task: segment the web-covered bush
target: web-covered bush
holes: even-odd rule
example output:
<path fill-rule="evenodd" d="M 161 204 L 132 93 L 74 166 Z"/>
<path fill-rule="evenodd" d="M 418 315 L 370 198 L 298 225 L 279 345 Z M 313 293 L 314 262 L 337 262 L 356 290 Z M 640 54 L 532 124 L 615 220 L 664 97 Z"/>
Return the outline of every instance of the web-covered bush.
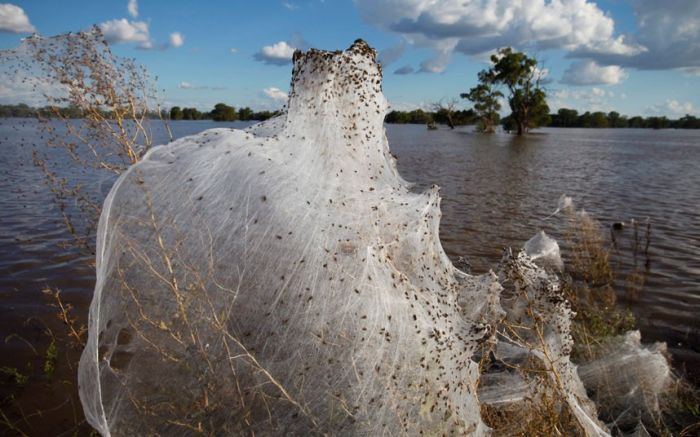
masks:
<path fill-rule="evenodd" d="M 487 434 L 489 429 L 482 420 L 482 406 L 533 400 L 533 384 L 517 372 L 503 372 L 495 364 L 521 359 L 540 367 L 546 396 L 556 397 L 558 412 L 568 412 L 579 431 L 591 435 L 606 434 L 569 359 L 571 314 L 554 275 L 532 262 L 535 253 L 508 253 L 498 273 L 470 276 L 453 267 L 439 241 L 440 200 L 437 186 L 418 194 L 399 176 L 382 127 L 388 104 L 381 92 L 381 71 L 374 51 L 359 39 L 345 52 L 295 52 L 288 113 L 247 130 L 214 129 L 155 148 L 119 178 L 105 202 L 98 233 L 97 283 L 90 313 L 89 341 L 82 357 L 79 374 L 81 399 L 89 422 L 104 435 L 158 434 L 162 435 L 405 434 Z M 543 239 L 530 247 L 549 247 L 557 242 Z M 493 366 L 484 366 L 485 357 L 493 357 Z M 480 378 L 490 381 L 479 389 Z"/>

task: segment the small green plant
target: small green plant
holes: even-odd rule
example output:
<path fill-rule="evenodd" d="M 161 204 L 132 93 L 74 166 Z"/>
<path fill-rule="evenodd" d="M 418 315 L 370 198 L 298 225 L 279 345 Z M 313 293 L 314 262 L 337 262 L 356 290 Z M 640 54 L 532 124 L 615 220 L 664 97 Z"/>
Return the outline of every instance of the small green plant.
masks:
<path fill-rule="evenodd" d="M 50 379 L 54 373 L 56 368 L 56 364 L 58 356 L 58 349 L 54 338 L 52 340 L 47 349 L 45 354 L 45 358 L 43 367 L 43 371 L 45 376 Z"/>
<path fill-rule="evenodd" d="M 10 367 L 4 366 L 0 368 L 0 373 L 5 375 L 11 377 L 17 385 L 22 386 L 26 385 L 29 379 L 27 375 L 25 375 L 19 371 L 16 367 Z"/>

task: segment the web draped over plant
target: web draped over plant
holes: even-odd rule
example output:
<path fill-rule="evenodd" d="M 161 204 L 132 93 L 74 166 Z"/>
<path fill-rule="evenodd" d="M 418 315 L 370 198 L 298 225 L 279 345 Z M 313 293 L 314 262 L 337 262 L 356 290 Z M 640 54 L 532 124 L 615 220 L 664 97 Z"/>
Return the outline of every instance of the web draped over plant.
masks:
<path fill-rule="evenodd" d="M 152 149 L 119 178 L 105 201 L 98 231 L 97 283 L 90 311 L 89 338 L 79 369 L 80 392 L 87 420 L 103 435 L 278 434 L 489 434 L 483 415 L 506 405 L 517 410 L 548 408 L 570 418 L 571 431 L 587 435 L 607 435 L 569 357 L 573 343 L 569 332 L 572 313 L 554 272 L 532 261 L 558 254 L 544 238 L 530 244 L 530 253 L 507 251 L 496 273 L 471 276 L 452 266 L 439 241 L 440 199 L 437 186 L 418 194 L 399 176 L 382 127 L 387 105 L 381 90 L 381 73 L 375 51 L 359 40 L 344 52 L 309 51 L 295 54 L 288 113 L 247 130 L 213 129 Z"/>

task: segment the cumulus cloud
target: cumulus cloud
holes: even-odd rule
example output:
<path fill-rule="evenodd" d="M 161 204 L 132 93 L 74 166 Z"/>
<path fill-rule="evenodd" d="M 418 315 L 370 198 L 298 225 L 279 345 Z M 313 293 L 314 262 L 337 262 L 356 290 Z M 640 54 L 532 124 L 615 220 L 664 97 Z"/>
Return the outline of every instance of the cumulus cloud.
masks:
<path fill-rule="evenodd" d="M 578 88 L 574 89 L 562 89 L 553 91 L 548 97 L 548 102 L 551 108 L 555 110 L 563 107 L 574 108 L 584 111 L 603 111 L 607 112 L 613 109 L 609 99 L 615 98 L 615 92 L 597 87 L 592 87 L 587 89 Z"/>
<path fill-rule="evenodd" d="M 134 18 L 138 17 L 139 12 L 138 11 L 138 5 L 137 0 L 129 0 L 127 6 L 128 13 Z"/>
<path fill-rule="evenodd" d="M 99 25 L 107 42 L 114 44 L 121 43 L 137 43 L 140 48 L 148 49 L 155 47 L 150 37 L 149 28 L 148 23 L 143 21 L 131 21 L 124 18 L 107 21 Z"/>
<path fill-rule="evenodd" d="M 184 43 L 184 35 L 183 35 L 179 32 L 174 32 L 169 35 L 169 41 L 171 46 L 177 48 L 181 47 Z"/>
<path fill-rule="evenodd" d="M 284 65 L 290 63 L 294 52 L 296 48 L 290 45 L 285 41 L 280 41 L 272 45 L 263 47 L 254 55 L 254 59 L 267 64 L 276 65 Z"/>
<path fill-rule="evenodd" d="M 682 116 L 688 114 L 695 114 L 697 111 L 691 102 L 680 102 L 674 99 L 670 99 L 662 103 L 657 104 L 647 108 L 647 113 L 658 115 L 669 115 L 673 117 Z"/>
<path fill-rule="evenodd" d="M 409 65 L 405 65 L 405 66 L 399 68 L 394 71 L 394 74 L 399 75 L 405 75 L 410 74 L 414 72 L 414 68 L 413 67 Z"/>
<path fill-rule="evenodd" d="M 0 4 L 0 32 L 23 33 L 28 33 L 36 31 L 35 27 L 31 24 L 28 17 L 25 12 L 21 7 L 11 4 Z"/>
<path fill-rule="evenodd" d="M 192 85 L 189 82 L 183 81 L 178 84 L 178 88 L 183 89 L 192 89 Z"/>
<path fill-rule="evenodd" d="M 644 46 L 628 42 L 626 36 L 616 34 L 614 20 L 603 12 L 596 4 L 588 0 L 555 0 L 547 2 L 540 0 L 445 0 L 438 2 L 431 0 L 355 0 L 363 20 L 380 28 L 401 34 L 408 41 L 418 46 L 435 48 L 437 53 L 433 58 L 425 61 L 420 70 L 428 72 L 441 72 L 444 68 L 441 63 L 449 60 L 449 54 L 454 50 L 470 55 L 481 54 L 504 46 L 531 47 L 538 49 L 560 49 L 600 54 L 633 55 L 644 51 Z"/>
<path fill-rule="evenodd" d="M 601 66 L 591 59 L 573 62 L 564 73 L 561 82 L 570 85 L 608 85 L 617 84 L 623 81 L 627 78 L 627 74 L 622 67 L 613 65 L 607 66 Z"/>
<path fill-rule="evenodd" d="M 288 94 L 278 88 L 274 87 L 264 88 L 263 92 L 265 96 L 277 102 L 281 103 L 285 103 L 288 98 Z"/>
<path fill-rule="evenodd" d="M 617 65 L 645 70 L 681 69 L 692 71 L 700 67 L 700 19 L 700 3 L 696 0 L 675 0 L 671 2 L 660 2 L 656 0 L 632 0 L 636 22 L 636 30 L 634 34 L 629 35 L 627 40 L 631 43 L 644 47 L 642 51 L 630 55 L 611 53 L 572 53 L 573 56 L 584 55 L 592 58 L 600 64 Z"/>
<path fill-rule="evenodd" d="M 106 41 L 111 44 L 128 43 L 135 43 L 137 48 L 147 50 L 164 50 L 170 47 L 181 47 L 184 43 L 184 36 L 179 32 L 174 32 L 170 34 L 168 43 L 156 43 L 151 39 L 149 27 L 149 23 L 142 21 L 131 21 L 124 18 L 107 21 L 99 25 Z"/>

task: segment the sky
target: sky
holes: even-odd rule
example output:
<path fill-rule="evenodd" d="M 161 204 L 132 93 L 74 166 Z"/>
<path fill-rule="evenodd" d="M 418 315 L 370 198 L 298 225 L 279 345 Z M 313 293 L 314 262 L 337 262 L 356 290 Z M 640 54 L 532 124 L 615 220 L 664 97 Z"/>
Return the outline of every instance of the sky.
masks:
<path fill-rule="evenodd" d="M 167 0 L 64 0 L 60 2 L 30 0 L 0 3 L 0 49 L 16 48 L 23 38 L 35 33 L 46 36 L 88 29 L 93 24 L 99 25 L 116 54 L 134 58 L 156 76 L 165 106 L 192 106 L 209 111 L 218 102 L 259 110 L 280 108 L 286 100 L 291 74 L 291 56 L 295 49 L 317 48 L 331 50 L 347 48 L 359 37 L 378 50 L 384 69 L 383 90 L 393 109 L 429 108 L 433 102 L 457 97 L 476 84 L 478 72 L 488 67 L 489 55 L 500 47 L 511 46 L 540 60 L 551 110 L 566 107 L 584 111 L 616 111 L 628 115 L 664 115 L 675 119 L 686 114 L 700 116 L 700 0 L 260 0 L 254 1 L 232 0 L 191 1 Z M 12 103 L 21 98 L 9 80 L 0 82 L 0 103 Z M 469 101 L 460 99 L 460 107 L 469 108 Z"/>

